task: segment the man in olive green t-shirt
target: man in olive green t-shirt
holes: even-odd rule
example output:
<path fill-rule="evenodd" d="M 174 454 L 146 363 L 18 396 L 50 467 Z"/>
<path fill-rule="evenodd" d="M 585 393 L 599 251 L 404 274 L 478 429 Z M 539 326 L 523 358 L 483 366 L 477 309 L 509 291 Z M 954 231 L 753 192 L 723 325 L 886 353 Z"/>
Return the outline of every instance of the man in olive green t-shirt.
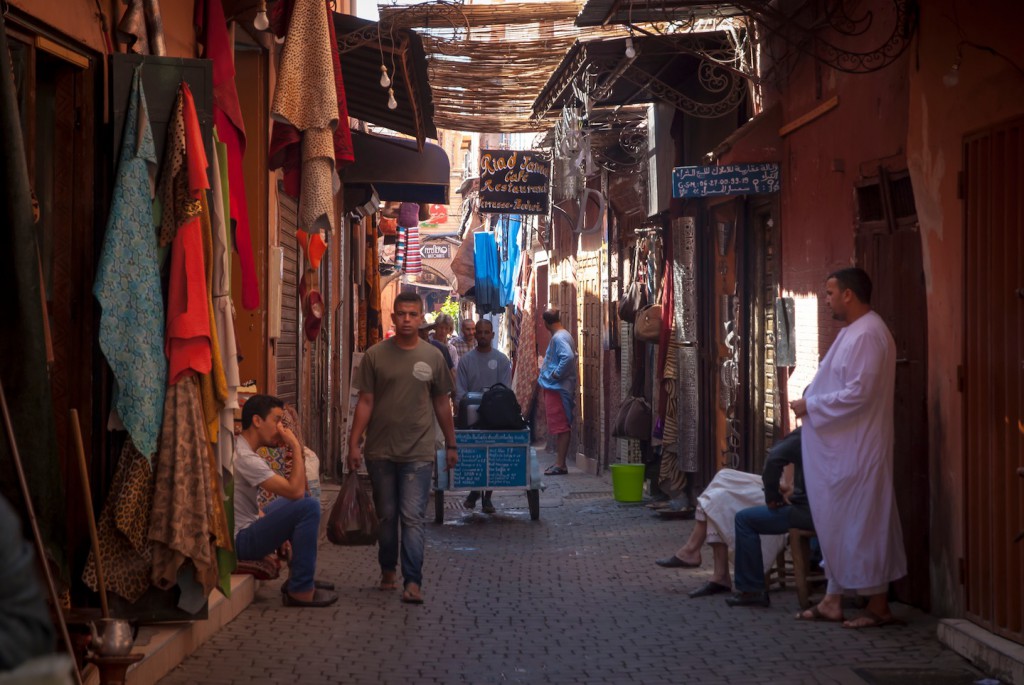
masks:
<path fill-rule="evenodd" d="M 404 589 L 401 601 L 413 604 L 422 604 L 422 565 L 424 553 L 424 523 L 433 472 L 435 429 L 435 415 L 445 437 L 447 467 L 453 469 L 457 461 L 454 426 L 449 397 L 452 390 L 451 376 L 440 351 L 417 336 L 423 313 L 422 299 L 415 293 L 402 292 L 395 298 L 392 317 L 397 334 L 369 348 L 365 354 L 353 382 L 359 393 L 349 441 L 348 466 L 351 471 L 362 465 L 364 453 L 373 488 L 375 505 L 380 522 L 378 559 L 381 569 L 380 590 L 397 588 L 397 565 L 399 554 L 399 526 L 401 530 L 401 560 Z M 365 430 L 365 447 L 359 445 Z"/>

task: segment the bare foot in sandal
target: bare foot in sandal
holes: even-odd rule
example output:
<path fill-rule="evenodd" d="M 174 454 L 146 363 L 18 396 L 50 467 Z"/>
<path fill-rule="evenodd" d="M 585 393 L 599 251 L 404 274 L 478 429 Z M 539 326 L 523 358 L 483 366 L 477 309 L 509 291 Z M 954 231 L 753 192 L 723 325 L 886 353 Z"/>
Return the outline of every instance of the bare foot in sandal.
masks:
<path fill-rule="evenodd" d="M 423 604 L 424 602 L 421 589 L 419 585 L 415 583 L 408 583 L 405 587 L 401 599 L 402 603 L 413 604 Z"/>
<path fill-rule="evenodd" d="M 839 622 L 843 620 L 843 614 L 840 594 L 826 594 L 820 603 L 810 609 L 801 612 L 795 615 L 796 620 L 811 621 L 818 621 Z"/>
<path fill-rule="evenodd" d="M 382 572 L 380 582 L 378 588 L 381 591 L 392 591 L 397 589 L 397 573 L 394 571 L 386 572 Z"/>

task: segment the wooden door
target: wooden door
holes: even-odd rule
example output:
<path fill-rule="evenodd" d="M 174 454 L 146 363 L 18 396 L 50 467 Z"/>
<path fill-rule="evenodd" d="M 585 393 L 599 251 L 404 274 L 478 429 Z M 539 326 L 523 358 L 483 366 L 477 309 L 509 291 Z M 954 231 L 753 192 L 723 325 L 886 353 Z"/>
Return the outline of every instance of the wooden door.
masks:
<path fill-rule="evenodd" d="M 1024 606 L 1021 579 L 1024 574 L 1024 543 L 1012 541 L 1015 535 L 1024 528 L 1024 479 L 1015 474 L 1024 463 L 1024 382 L 1024 246 L 1020 190 L 1024 179 L 1024 118 L 969 136 L 964 145 L 965 199 L 965 282 L 964 453 L 966 500 L 965 541 L 967 617 L 991 631 L 1024 644 Z"/>
<path fill-rule="evenodd" d="M 900 601 L 928 610 L 930 605 L 929 546 L 930 524 L 930 505 L 927 394 L 927 336 L 926 299 L 920 234 L 909 176 L 906 172 L 891 175 L 882 170 L 878 176 L 857 188 L 859 220 L 856 242 L 856 263 L 868 272 L 873 282 L 872 306 L 885 321 L 895 339 L 897 351 L 894 416 L 894 481 L 908 565 L 908 575 L 893 586 Z"/>
<path fill-rule="evenodd" d="M 600 252 L 591 252 L 577 260 L 578 285 L 578 307 L 579 337 L 577 341 L 580 365 L 581 412 L 578 427 L 578 451 L 586 457 L 592 459 L 600 459 L 601 430 L 600 409 L 601 383 L 600 360 L 602 349 L 601 324 L 602 320 L 600 256 Z"/>

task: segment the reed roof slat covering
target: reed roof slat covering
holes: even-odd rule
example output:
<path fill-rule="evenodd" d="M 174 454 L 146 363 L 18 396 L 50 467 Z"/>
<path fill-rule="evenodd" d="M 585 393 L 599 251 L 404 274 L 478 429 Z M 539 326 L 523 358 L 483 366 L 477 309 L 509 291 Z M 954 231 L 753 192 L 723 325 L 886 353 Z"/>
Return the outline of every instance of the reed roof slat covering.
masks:
<path fill-rule="evenodd" d="M 428 74 L 435 107 L 434 122 L 437 127 L 452 130 L 500 133 L 535 132 L 547 129 L 553 122 L 532 120 L 532 105 L 571 46 L 578 39 L 625 36 L 625 29 L 619 26 L 580 28 L 573 24 L 583 4 L 582 0 L 551 2 L 506 2 L 468 5 L 439 0 L 412 6 L 390 5 L 380 7 L 382 32 L 388 26 L 414 29 L 421 35 L 428 62 Z"/>

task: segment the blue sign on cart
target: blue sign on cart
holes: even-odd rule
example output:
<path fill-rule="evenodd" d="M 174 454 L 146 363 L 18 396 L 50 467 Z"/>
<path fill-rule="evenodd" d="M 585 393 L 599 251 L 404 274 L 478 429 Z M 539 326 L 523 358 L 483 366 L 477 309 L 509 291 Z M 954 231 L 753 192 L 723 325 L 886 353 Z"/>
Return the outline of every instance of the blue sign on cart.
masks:
<path fill-rule="evenodd" d="M 459 462 L 454 470 L 452 488 L 457 489 L 483 489 L 501 487 L 525 487 L 528 483 L 530 431 L 456 431 Z"/>
<path fill-rule="evenodd" d="M 777 193 L 780 188 L 780 178 L 779 165 L 775 163 L 757 163 L 711 166 L 695 166 L 677 167 L 673 169 L 673 197 L 678 198 L 701 197 L 727 195 L 763 194 Z"/>

